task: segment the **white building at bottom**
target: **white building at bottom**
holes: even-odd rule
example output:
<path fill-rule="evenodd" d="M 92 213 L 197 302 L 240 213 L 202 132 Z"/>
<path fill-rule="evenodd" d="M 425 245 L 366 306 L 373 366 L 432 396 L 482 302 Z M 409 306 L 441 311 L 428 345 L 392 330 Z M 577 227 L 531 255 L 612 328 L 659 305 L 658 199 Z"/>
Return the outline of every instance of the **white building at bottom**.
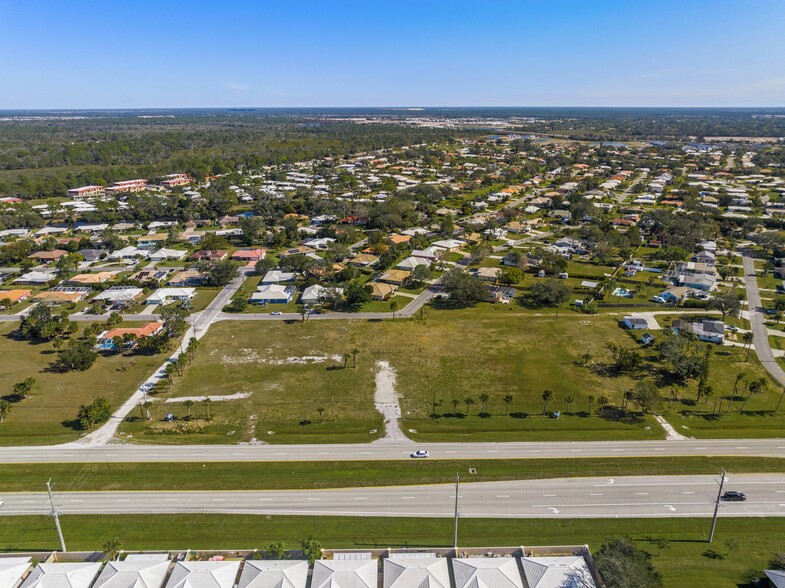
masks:
<path fill-rule="evenodd" d="M 456 588 L 524 588 L 517 561 L 514 557 L 478 557 L 474 558 L 456 558 L 452 560 L 453 571 Z"/>
<path fill-rule="evenodd" d="M 17 588 L 21 583 L 24 575 L 30 566 L 31 557 L 20 557 L 14 556 L 12 557 L 0 557 L 0 588 Z"/>
<path fill-rule="evenodd" d="M 378 566 L 377 559 L 335 559 L 333 560 L 317 560 L 314 564 L 312 577 L 311 588 L 377 588 Z"/>
<path fill-rule="evenodd" d="M 521 558 L 523 574 L 529 588 L 597 588 L 585 559 L 581 556 L 556 556 L 554 557 L 525 557 Z"/>
<path fill-rule="evenodd" d="M 437 558 L 434 554 L 425 553 L 419 554 L 395 554 L 383 560 L 383 588 L 451 588 L 447 558 Z"/>
<path fill-rule="evenodd" d="M 22 584 L 22 588 L 90 588 L 101 567 L 101 563 L 95 562 L 65 562 L 61 563 L 41 563 L 34 569 Z"/>
<path fill-rule="evenodd" d="M 237 588 L 306 588 L 309 568 L 308 562 L 304 560 L 246 560 L 244 565 L 240 580 Z"/>
<path fill-rule="evenodd" d="M 177 562 L 166 584 L 166 588 L 233 588 L 240 566 L 241 561 L 184 561 Z"/>
<path fill-rule="evenodd" d="M 128 555 L 124 561 L 108 561 L 92 588 L 160 588 L 163 584 L 169 567 L 168 554 L 149 554 L 158 557 Z"/>

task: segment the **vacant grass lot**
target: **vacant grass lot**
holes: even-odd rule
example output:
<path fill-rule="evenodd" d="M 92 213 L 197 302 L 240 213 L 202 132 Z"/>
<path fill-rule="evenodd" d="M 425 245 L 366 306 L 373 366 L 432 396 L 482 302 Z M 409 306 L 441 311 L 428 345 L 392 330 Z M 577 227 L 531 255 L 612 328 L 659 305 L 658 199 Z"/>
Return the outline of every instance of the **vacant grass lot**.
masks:
<path fill-rule="evenodd" d="M 59 491 L 241 490 L 311 489 L 452 483 L 457 472 L 467 481 L 480 482 L 575 477 L 615 477 L 632 473 L 639 475 L 681 475 L 714 474 L 724 466 L 731 475 L 742 473 L 785 473 L 785 458 L 707 457 L 632 458 L 531 459 L 515 460 L 442 460 L 323 462 L 234 462 L 180 463 L 118 463 L 4 464 L 0 485 L 0 492 L 40 491 L 51 477 Z M 469 468 L 474 468 L 477 472 L 470 475 Z"/>
<path fill-rule="evenodd" d="M 465 547 L 530 545 L 534 546 L 588 544 L 595 552 L 609 535 L 628 535 L 643 549 L 651 553 L 654 566 L 662 573 L 665 588 L 696 586 L 731 588 L 743 585 L 746 570 L 761 571 L 785 542 L 785 528 L 780 518 L 730 518 L 720 517 L 714 544 L 705 543 L 709 520 L 695 518 L 673 519 L 460 519 L 459 544 Z M 298 517 L 204 514 L 184 515 L 67 515 L 60 518 L 64 534 L 70 550 L 100 550 L 107 540 L 117 536 L 126 550 L 201 549 L 254 549 L 273 542 L 282 542 L 290 549 L 298 549 L 298 540 L 312 534 L 326 547 L 360 549 L 400 547 L 452 547 L 452 519 L 353 517 Z M 9 551 L 47 551 L 59 548 L 52 518 L 44 516 L 4 517 L 0 530 L 0 548 Z M 650 541 L 657 538 L 666 539 L 665 547 L 660 553 Z M 723 544 L 730 539 L 736 540 L 736 547 L 729 551 Z M 710 548 L 718 557 L 706 557 Z"/>
<path fill-rule="evenodd" d="M 81 404 L 90 404 L 96 397 L 104 396 L 113 408 L 119 406 L 141 382 L 145 380 L 162 362 L 162 356 L 137 356 L 115 355 L 99 356 L 93 366 L 84 372 L 55 373 L 47 370 L 56 358 L 56 353 L 51 343 L 34 343 L 15 339 L 12 334 L 18 323 L 7 323 L 0 326 L 0 396 L 10 393 L 12 385 L 30 376 L 36 378 L 40 384 L 40 389 L 36 394 L 13 404 L 11 412 L 0 425 L 0 445 L 22 445 L 62 443 L 76 439 L 84 433 L 76 430 L 73 421 Z M 84 328 L 87 323 L 80 323 L 80 328 Z"/>

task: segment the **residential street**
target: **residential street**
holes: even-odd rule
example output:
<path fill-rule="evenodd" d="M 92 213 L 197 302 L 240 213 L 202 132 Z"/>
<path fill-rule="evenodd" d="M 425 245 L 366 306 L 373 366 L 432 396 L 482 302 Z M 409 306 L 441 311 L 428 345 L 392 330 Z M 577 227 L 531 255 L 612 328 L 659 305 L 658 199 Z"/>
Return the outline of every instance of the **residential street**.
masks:
<path fill-rule="evenodd" d="M 462 483 L 459 492 L 459 512 L 462 517 L 535 518 L 655 517 L 710 517 L 718 490 L 718 476 L 662 476 L 607 478 L 568 478 L 547 480 Z M 295 515 L 321 515 L 452 517 L 454 512 L 455 484 L 333 489 L 328 490 L 155 492 L 65 492 L 54 495 L 62 514 L 187 513 L 193 512 Z M 727 476 L 725 488 L 745 492 L 748 498 L 746 502 L 723 502 L 720 511 L 723 516 L 785 516 L 785 475 L 731 475 Z M 45 514 L 50 512 L 46 492 L 5 494 L 0 515 Z"/>
<path fill-rule="evenodd" d="M 765 368 L 780 385 L 785 386 L 785 372 L 774 357 L 768 338 L 768 333 L 765 324 L 765 315 L 760 311 L 762 304 L 756 278 L 756 272 L 753 258 L 745 251 L 742 256 L 745 285 L 749 307 L 749 314 L 753 335 L 753 346 L 760 361 Z"/>

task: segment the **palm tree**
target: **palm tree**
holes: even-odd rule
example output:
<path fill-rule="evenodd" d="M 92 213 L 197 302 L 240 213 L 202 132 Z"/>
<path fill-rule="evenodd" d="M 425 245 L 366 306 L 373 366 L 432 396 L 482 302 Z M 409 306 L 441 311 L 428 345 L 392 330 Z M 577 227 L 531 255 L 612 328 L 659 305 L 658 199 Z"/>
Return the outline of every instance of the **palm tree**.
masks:
<path fill-rule="evenodd" d="M 593 357 L 589 349 L 582 356 L 582 365 L 587 367 L 590 363 Z"/>
<path fill-rule="evenodd" d="M 552 391 L 546 389 L 542 391 L 542 399 L 545 404 L 542 408 L 542 414 L 544 414 L 549 411 L 548 410 L 548 403 L 553 397 L 553 392 L 550 392 Z"/>
<path fill-rule="evenodd" d="M 482 393 L 479 395 L 479 399 L 481 403 L 481 406 L 480 415 L 484 415 L 485 413 L 485 405 L 487 401 L 488 401 L 490 397 L 487 393 Z"/>
<path fill-rule="evenodd" d="M 751 331 L 744 333 L 743 337 L 743 341 L 746 349 L 745 361 L 748 361 L 749 355 L 752 347 L 753 339 L 753 334 Z"/>
<path fill-rule="evenodd" d="M 397 301 L 393 300 L 394 301 L 391 301 L 389 306 L 392 313 L 393 319 L 394 321 L 395 319 L 395 315 L 399 308 L 399 304 Z"/>
<path fill-rule="evenodd" d="M 623 397 L 622 409 L 624 410 L 630 401 L 634 400 L 634 393 L 632 390 L 628 390 L 624 392 Z"/>
<path fill-rule="evenodd" d="M 179 355 L 173 362 L 176 370 L 179 376 L 183 376 L 183 371 L 186 363 L 186 359 L 183 355 Z"/>
<path fill-rule="evenodd" d="M 320 423 L 323 422 L 323 413 L 324 413 L 326 409 L 324 407 L 320 406 L 316 408 L 316 410 L 319 415 L 320 419 Z"/>
<path fill-rule="evenodd" d="M 145 410 L 146 416 L 146 420 L 151 420 L 150 410 L 149 410 L 152 405 L 152 403 L 148 401 L 144 401 L 142 405 Z"/>
<path fill-rule="evenodd" d="M 350 353 L 344 353 L 343 356 L 344 366 L 343 364 L 344 369 L 347 367 L 349 359 L 350 359 L 351 355 Z"/>
<path fill-rule="evenodd" d="M 353 364 L 353 368 L 356 368 L 356 357 L 360 352 L 361 351 L 357 348 L 353 348 L 351 352 L 352 356 Z"/>
<path fill-rule="evenodd" d="M 503 396 L 503 401 L 505 402 L 506 408 L 505 415 L 508 415 L 509 411 L 509 406 L 510 404 L 513 400 L 513 396 L 509 394 L 507 394 Z"/>
<path fill-rule="evenodd" d="M 117 559 L 119 554 L 122 549 L 121 541 L 116 537 L 112 539 L 105 542 L 103 546 L 103 551 L 109 561 Z"/>
<path fill-rule="evenodd" d="M 457 414 L 457 406 L 459 405 L 460 401 L 456 399 L 453 399 L 451 402 L 453 406 L 453 415 Z"/>
<path fill-rule="evenodd" d="M 571 407 L 575 400 L 574 396 L 570 395 L 569 395 L 564 398 L 564 400 L 567 406 L 567 412 L 569 415 Z"/>
<path fill-rule="evenodd" d="M 476 403 L 474 399 L 470 397 L 466 397 L 464 400 L 464 404 L 466 405 L 466 415 L 468 416 L 469 414 L 470 406 Z"/>
<path fill-rule="evenodd" d="M 139 404 L 140 410 L 141 415 L 144 420 L 145 417 L 145 409 L 144 402 L 140 402 Z"/>
<path fill-rule="evenodd" d="M 212 401 L 209 397 L 205 397 L 202 402 L 205 408 L 206 417 L 207 421 L 211 419 L 210 414 L 210 404 Z"/>
<path fill-rule="evenodd" d="M 174 364 L 170 362 L 165 366 L 164 371 L 164 376 L 167 381 L 167 387 L 170 388 L 173 382 L 173 378 L 176 370 L 176 368 Z"/>
<path fill-rule="evenodd" d="M 301 321 L 304 323 L 308 314 L 308 309 L 303 306 L 299 308 L 299 313 L 301 317 Z"/>
<path fill-rule="evenodd" d="M 2 423 L 7 415 L 10 413 L 13 407 L 10 401 L 4 399 L 0 399 L 0 423 Z"/>
<path fill-rule="evenodd" d="M 783 388 L 781 392 L 780 397 L 776 406 L 774 410 L 774 413 L 777 413 L 782 402 L 783 398 L 784 395 L 785 397 L 785 388 Z"/>
<path fill-rule="evenodd" d="M 594 395 L 589 395 L 587 398 L 589 405 L 589 414 L 591 414 L 591 413 L 595 399 Z"/>
<path fill-rule="evenodd" d="M 191 413 L 191 409 L 194 404 L 193 400 L 188 399 L 183 402 L 183 404 L 186 410 L 186 415 L 188 420 L 190 420 Z"/>
<path fill-rule="evenodd" d="M 742 413 L 747 403 L 753 395 L 763 391 L 767 386 L 768 382 L 767 382 L 766 378 L 762 377 L 750 383 L 749 388 L 749 393 L 745 400 L 740 408 L 739 412 Z"/>
<path fill-rule="evenodd" d="M 597 401 L 599 408 L 599 413 L 602 414 L 604 410 L 604 407 L 609 403 L 609 399 L 605 396 L 600 396 L 597 400 Z"/>
<path fill-rule="evenodd" d="M 704 403 L 707 403 L 709 398 L 713 395 L 714 391 L 713 392 L 713 387 L 709 385 L 707 385 L 702 388 L 701 395 L 704 399 Z"/>

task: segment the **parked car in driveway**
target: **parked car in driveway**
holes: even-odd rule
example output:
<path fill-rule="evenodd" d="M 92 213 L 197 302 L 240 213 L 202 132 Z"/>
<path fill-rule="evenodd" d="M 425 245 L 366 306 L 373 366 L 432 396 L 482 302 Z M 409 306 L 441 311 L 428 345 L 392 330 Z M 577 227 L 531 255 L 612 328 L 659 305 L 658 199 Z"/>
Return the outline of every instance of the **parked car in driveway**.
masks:
<path fill-rule="evenodd" d="M 428 458 L 430 453 L 426 450 L 417 450 L 410 455 L 410 457 L 415 458 Z"/>
<path fill-rule="evenodd" d="M 727 501 L 746 501 L 746 496 L 744 493 L 737 491 L 726 491 L 721 497 L 722 500 Z"/>

